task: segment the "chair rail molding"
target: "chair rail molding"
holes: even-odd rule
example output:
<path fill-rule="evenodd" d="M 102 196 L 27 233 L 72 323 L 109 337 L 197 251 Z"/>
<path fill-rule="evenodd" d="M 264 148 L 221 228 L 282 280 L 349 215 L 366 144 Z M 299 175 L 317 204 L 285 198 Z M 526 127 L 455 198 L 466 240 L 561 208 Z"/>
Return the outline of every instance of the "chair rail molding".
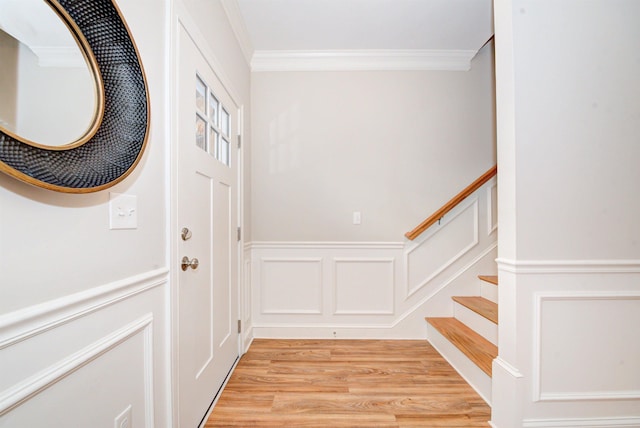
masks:
<path fill-rule="evenodd" d="M 84 291 L 9 313 L 0 316 L 0 350 L 49 330 L 137 295 L 167 283 L 169 271 L 167 267 L 143 273 L 119 280 Z"/>

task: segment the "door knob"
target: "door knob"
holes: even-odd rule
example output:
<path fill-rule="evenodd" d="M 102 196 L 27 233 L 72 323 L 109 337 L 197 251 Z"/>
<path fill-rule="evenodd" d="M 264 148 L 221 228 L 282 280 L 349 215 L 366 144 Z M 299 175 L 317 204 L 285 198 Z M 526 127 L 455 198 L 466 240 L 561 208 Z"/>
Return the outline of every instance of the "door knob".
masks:
<path fill-rule="evenodd" d="M 197 269 L 199 265 L 199 262 L 197 258 L 194 258 L 191 260 L 186 256 L 182 258 L 181 263 L 181 267 L 183 271 L 186 271 L 189 267 L 193 269 Z"/>

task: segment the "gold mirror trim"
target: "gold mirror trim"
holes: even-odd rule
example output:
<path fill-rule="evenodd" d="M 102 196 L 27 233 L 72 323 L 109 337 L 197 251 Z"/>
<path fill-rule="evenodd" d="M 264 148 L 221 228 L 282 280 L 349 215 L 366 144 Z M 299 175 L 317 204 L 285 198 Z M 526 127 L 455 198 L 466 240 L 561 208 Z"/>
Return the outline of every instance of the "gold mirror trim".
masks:
<path fill-rule="evenodd" d="M 91 127 L 80 139 L 58 147 L 53 147 L 27 140 L 0 127 L 0 170 L 15 178 L 36 186 L 67 193 L 85 193 L 94 192 L 108 188 L 123 180 L 137 165 L 147 144 L 150 112 L 146 79 L 137 49 L 120 11 L 112 0 L 44 0 L 48 2 L 67 26 L 79 45 L 96 83 L 97 93 L 97 111 Z"/>

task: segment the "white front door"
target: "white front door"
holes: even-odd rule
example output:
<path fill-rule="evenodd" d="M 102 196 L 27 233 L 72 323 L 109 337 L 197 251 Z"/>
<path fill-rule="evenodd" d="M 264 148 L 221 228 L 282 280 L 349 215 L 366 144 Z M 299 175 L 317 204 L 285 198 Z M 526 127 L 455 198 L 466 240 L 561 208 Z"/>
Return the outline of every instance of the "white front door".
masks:
<path fill-rule="evenodd" d="M 173 261 L 179 264 L 177 300 L 178 392 L 180 428 L 197 427 L 206 413 L 238 356 L 238 283 L 237 204 L 237 142 L 238 108 L 216 76 L 208 61 L 190 37 L 186 29 L 179 25 L 177 45 L 178 74 L 177 79 L 177 188 L 178 260 Z"/>

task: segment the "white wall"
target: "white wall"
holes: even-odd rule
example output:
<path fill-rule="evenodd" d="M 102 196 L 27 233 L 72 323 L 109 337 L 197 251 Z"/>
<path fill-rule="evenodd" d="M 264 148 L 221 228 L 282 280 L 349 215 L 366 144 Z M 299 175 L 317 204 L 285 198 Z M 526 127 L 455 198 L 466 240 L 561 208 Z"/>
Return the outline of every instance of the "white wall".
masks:
<path fill-rule="evenodd" d="M 638 84 L 640 41 L 640 4 L 635 1 L 521 1 L 497 1 L 495 5 L 496 27 L 496 57 L 500 225 L 499 254 L 500 286 L 500 357 L 494 365 L 493 423 L 499 427 L 525 426 L 529 427 L 640 426 L 640 353 L 636 328 L 640 306 L 640 202 L 637 197 L 640 172 L 636 162 L 640 157 L 640 88 Z"/>
<path fill-rule="evenodd" d="M 107 191 L 83 195 L 61 194 L 27 185 L 0 173 L 0 360 L 7 362 L 0 365 L 0 427 L 45 426 L 113 426 L 114 417 L 129 404 L 133 404 L 134 426 L 166 426 L 168 419 L 168 308 L 166 164 L 167 142 L 165 107 L 167 100 L 165 54 L 165 3 L 154 0 L 119 0 L 119 5 L 135 38 L 148 79 L 151 108 L 151 125 L 148 147 L 137 169 L 122 182 Z M 137 196 L 138 227 L 134 230 L 109 230 L 108 202 L 110 191 Z M 24 394 L 24 403 L 11 401 Z"/>
<path fill-rule="evenodd" d="M 487 45 L 475 59 L 470 72 L 384 72 L 380 71 L 336 72 L 259 72 L 252 75 L 253 142 L 252 147 L 252 224 L 254 241 L 396 241 L 495 163 L 492 45 Z M 353 211 L 361 211 L 362 225 L 352 225 Z"/>

